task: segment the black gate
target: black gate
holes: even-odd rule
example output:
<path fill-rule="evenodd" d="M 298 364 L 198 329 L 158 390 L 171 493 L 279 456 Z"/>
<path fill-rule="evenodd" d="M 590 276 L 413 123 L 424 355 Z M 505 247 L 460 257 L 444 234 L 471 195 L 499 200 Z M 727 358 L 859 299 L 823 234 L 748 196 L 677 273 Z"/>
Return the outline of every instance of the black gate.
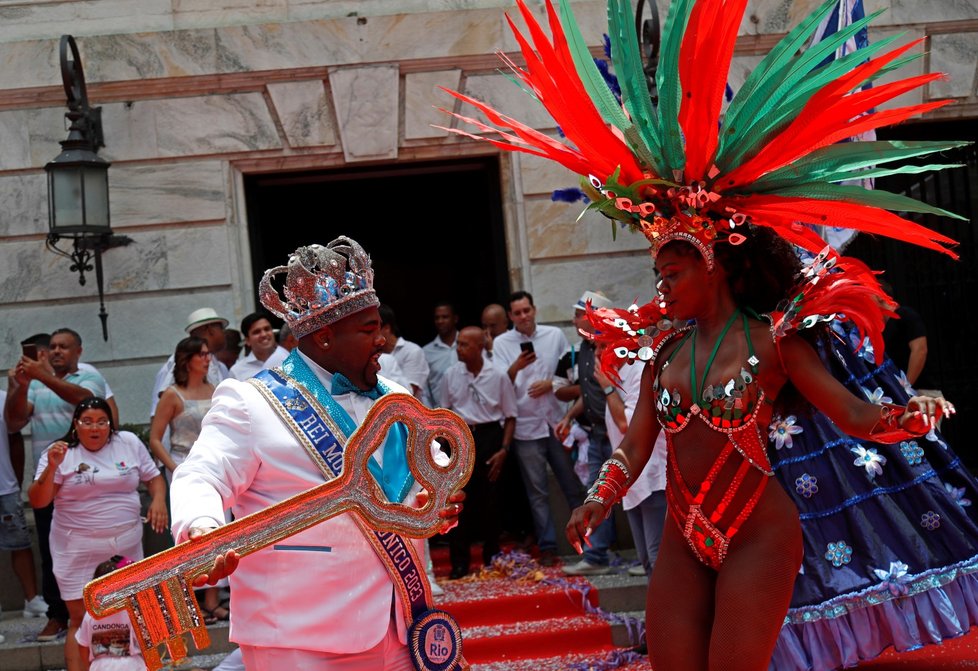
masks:
<path fill-rule="evenodd" d="M 846 248 L 845 253 L 866 261 L 872 268 L 885 271 L 884 278 L 892 285 L 894 298 L 920 313 L 927 327 L 928 347 L 926 370 L 929 378 L 957 408 L 959 414 L 942 426 L 947 441 L 973 471 L 978 471 L 978 440 L 968 426 L 978 419 L 978 305 L 978 259 L 975 252 L 978 239 L 978 147 L 972 145 L 923 159 L 927 163 L 960 163 L 964 167 L 933 173 L 894 176 L 878 180 L 877 188 L 905 194 L 966 217 L 967 222 L 930 215 L 904 214 L 909 218 L 958 241 L 959 262 L 944 255 L 894 240 L 861 234 Z M 947 139 L 976 140 L 976 121 L 942 122 L 901 126 L 880 133 L 880 139 Z"/>

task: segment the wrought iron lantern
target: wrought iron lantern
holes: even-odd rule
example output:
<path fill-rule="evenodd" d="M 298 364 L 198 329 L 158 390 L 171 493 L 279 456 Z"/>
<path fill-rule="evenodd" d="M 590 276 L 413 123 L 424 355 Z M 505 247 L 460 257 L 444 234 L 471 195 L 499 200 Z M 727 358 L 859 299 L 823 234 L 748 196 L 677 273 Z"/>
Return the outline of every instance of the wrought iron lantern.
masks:
<path fill-rule="evenodd" d="M 46 242 L 46 248 L 71 260 L 70 271 L 79 273 L 79 283 L 84 286 L 86 282 L 85 273 L 95 270 L 98 287 L 103 338 L 107 340 L 107 314 L 104 303 L 102 261 L 101 255 L 105 250 L 132 242 L 127 236 L 113 236 L 110 224 L 108 176 L 109 163 L 97 155 L 98 149 L 104 146 L 100 107 L 93 108 L 89 104 L 82 65 L 74 38 L 70 35 L 62 35 L 60 43 L 60 67 L 67 103 L 68 138 L 61 142 L 62 152 L 44 167 L 48 176 L 49 231 Z M 71 251 L 66 251 L 56 246 L 61 239 L 72 240 Z"/>

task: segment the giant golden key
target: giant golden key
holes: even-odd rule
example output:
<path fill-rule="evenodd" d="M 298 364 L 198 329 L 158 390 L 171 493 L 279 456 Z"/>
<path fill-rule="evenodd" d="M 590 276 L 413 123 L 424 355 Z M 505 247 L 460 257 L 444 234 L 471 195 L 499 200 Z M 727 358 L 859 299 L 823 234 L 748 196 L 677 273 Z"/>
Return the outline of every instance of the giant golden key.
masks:
<path fill-rule="evenodd" d="M 474 459 L 474 444 L 469 428 L 458 415 L 446 410 L 429 410 L 408 394 L 389 394 L 380 398 L 372 407 L 361 426 L 351 436 L 344 450 L 342 471 L 336 478 L 263 510 L 237 520 L 200 537 L 117 570 L 87 584 L 84 591 L 85 608 L 96 618 L 127 609 L 138 637 L 148 669 L 152 671 L 163 666 L 159 646 L 165 643 L 173 660 L 182 660 L 188 653 L 182 634 L 190 633 L 198 650 L 207 647 L 210 641 L 192 584 L 194 579 L 212 569 L 216 558 L 234 550 L 241 558 L 341 513 L 350 512 L 361 517 L 370 527 L 414 538 L 435 536 L 444 520 L 438 516 L 452 495 L 461 490 L 471 475 Z M 387 432 L 396 421 L 408 428 L 407 462 L 414 477 L 432 496 L 421 509 L 388 502 L 367 468 L 368 459 L 386 438 Z M 430 449 L 436 437 L 445 440 L 450 448 L 450 462 L 443 467 L 436 464 Z"/>

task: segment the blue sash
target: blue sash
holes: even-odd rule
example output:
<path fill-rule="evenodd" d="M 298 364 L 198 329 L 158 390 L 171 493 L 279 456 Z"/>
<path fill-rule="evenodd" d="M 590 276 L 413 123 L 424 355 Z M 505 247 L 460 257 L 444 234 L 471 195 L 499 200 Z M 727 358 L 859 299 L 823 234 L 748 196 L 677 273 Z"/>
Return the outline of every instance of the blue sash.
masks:
<path fill-rule="evenodd" d="M 354 421 L 332 397 L 298 354 L 293 351 L 280 369 L 265 369 L 248 381 L 258 389 L 289 428 L 328 480 L 335 478 L 342 470 L 344 444 L 356 428 Z M 420 671 L 446 671 L 467 666 L 461 655 L 461 632 L 451 616 L 433 608 L 429 585 L 413 547 L 397 533 L 372 530 L 355 514 L 353 518 L 388 570 L 405 610 L 405 620 L 409 625 L 409 644 L 415 666 Z M 406 426 L 395 422 L 383 446 L 384 464 L 382 469 L 371 456 L 367 467 L 390 501 L 400 503 L 414 484 L 406 459 Z M 382 395 L 391 391 L 384 385 L 378 383 Z"/>
<path fill-rule="evenodd" d="M 408 493 L 415 481 L 407 465 L 406 454 L 407 430 L 402 424 L 396 423 L 391 429 L 383 447 L 383 467 L 372 457 L 368 462 L 368 469 L 382 489 L 390 502 L 400 503 Z M 356 429 L 356 423 L 324 387 L 319 379 L 295 350 L 283 362 L 281 369 L 287 377 L 297 382 L 311 395 L 334 421 L 340 436 L 349 437 Z M 317 451 L 329 453 L 332 458 L 327 462 L 334 476 L 341 470 L 343 447 L 333 437 L 332 444 L 322 445 L 315 443 Z M 310 406 L 309 410 L 300 413 L 304 421 L 316 421 L 309 418 L 316 412 Z M 264 382 L 272 372 L 266 369 L 255 375 Z M 391 391 L 382 382 L 378 381 L 378 388 L 382 395 Z M 279 384 L 289 386 L 284 377 L 280 374 L 275 378 Z"/>

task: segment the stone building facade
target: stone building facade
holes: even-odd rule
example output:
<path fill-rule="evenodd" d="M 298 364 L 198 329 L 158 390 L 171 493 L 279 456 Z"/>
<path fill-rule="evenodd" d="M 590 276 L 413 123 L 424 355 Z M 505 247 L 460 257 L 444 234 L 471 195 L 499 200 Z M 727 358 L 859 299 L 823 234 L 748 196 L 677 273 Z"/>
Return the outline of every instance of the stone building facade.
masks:
<path fill-rule="evenodd" d="M 21 337 L 69 324 L 84 335 L 84 360 L 100 366 L 119 397 L 124 422 L 146 423 L 153 375 L 179 338 L 188 312 L 211 305 L 235 323 L 255 307 L 245 180 L 250 175 L 481 156 L 497 153 L 488 145 L 458 138 L 432 126 L 450 122 L 437 108 L 454 104 L 438 87 L 458 89 L 551 131 L 541 110 L 501 72 L 497 53 L 518 51 L 503 14 L 514 13 L 511 0 L 0 0 L 0 305 L 0 367 L 10 367 L 18 356 Z M 561 169 L 534 158 L 506 154 L 499 158 L 506 268 L 511 286 L 534 292 L 541 322 L 568 326 L 570 307 L 583 289 L 602 290 L 621 304 L 652 295 L 650 264 L 644 239 L 625 233 L 612 238 L 607 220 L 595 216 L 577 222 L 580 206 L 551 203 L 550 191 L 577 183 Z M 109 176 L 112 228 L 135 242 L 105 254 L 109 340 L 101 341 L 94 281 L 81 288 L 65 260 L 44 249 L 48 217 L 44 165 L 58 153 L 64 130 L 65 100 L 58 63 L 58 40 L 65 32 L 76 36 L 93 105 L 102 105 L 107 146 L 99 154 L 113 163 Z M 978 0 L 865 0 L 867 11 L 888 8 L 871 31 L 870 40 L 905 31 L 897 43 L 927 35 L 926 54 L 903 72 L 944 71 L 951 76 L 898 102 L 951 96 L 959 103 L 937 111 L 933 118 L 978 118 L 976 50 L 978 43 Z M 816 5 L 816 0 L 752 0 L 742 26 L 730 84 L 735 88 L 782 34 Z M 605 22 L 604 0 L 573 2 L 574 11 L 597 55 Z M 543 2 L 526 0 L 533 11 L 542 17 Z"/>

